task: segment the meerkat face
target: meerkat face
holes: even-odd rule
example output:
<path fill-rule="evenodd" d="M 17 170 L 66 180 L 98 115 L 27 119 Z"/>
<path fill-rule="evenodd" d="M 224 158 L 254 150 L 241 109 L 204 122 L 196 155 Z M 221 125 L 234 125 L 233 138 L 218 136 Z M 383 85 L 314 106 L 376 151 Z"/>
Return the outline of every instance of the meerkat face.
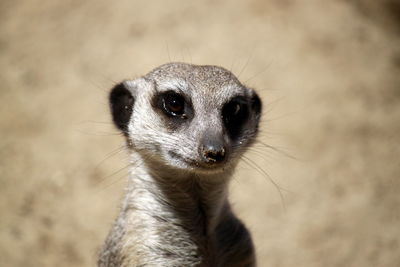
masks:
<path fill-rule="evenodd" d="M 232 167 L 243 152 L 254 140 L 257 133 L 261 110 L 261 100 L 254 91 L 243 86 L 232 73 L 222 68 L 214 66 L 200 66 L 181 63 L 170 63 L 159 67 L 143 77 L 130 81 L 125 81 L 115 86 L 110 93 L 110 105 L 114 122 L 127 138 L 129 147 L 144 158 L 156 163 L 160 167 L 170 167 L 189 171 L 205 173 L 216 172 Z"/>

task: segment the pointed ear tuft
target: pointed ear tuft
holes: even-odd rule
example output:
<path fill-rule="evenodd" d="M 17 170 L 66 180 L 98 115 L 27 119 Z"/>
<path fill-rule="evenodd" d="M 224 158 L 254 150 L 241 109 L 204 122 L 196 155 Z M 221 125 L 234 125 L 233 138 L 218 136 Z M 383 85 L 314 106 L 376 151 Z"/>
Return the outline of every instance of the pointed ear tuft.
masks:
<path fill-rule="evenodd" d="M 129 91 L 126 86 L 123 82 L 114 86 L 111 91 L 109 96 L 109 100 L 112 117 L 113 121 L 117 128 L 121 130 L 125 134 L 123 135 L 128 135 L 128 126 L 133 110 L 134 98 L 130 91 Z"/>

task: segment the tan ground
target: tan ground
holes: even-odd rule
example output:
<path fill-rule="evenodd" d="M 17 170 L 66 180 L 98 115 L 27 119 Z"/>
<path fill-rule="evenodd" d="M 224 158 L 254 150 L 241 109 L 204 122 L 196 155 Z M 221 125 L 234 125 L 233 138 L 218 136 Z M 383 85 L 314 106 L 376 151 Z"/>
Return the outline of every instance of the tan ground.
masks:
<path fill-rule="evenodd" d="M 329 0 L 207 1 L 21 1 L 1 0 L 0 8 L 0 266 L 94 266 L 97 252 L 116 214 L 126 180 L 126 157 L 124 153 L 113 153 L 124 142 L 110 123 L 107 102 L 107 91 L 116 81 L 141 75 L 158 65 L 171 60 L 220 65 L 232 70 L 249 85 L 258 89 L 265 103 L 261 140 L 285 151 L 278 153 L 258 145 L 247 156 L 271 176 L 255 171 L 250 162 L 241 164 L 232 185 L 232 201 L 237 211 L 253 232 L 260 266 L 358 266 L 400 266 L 400 41 L 400 4 L 396 1 Z M 270 178 L 282 187 L 283 201 Z M 285 152 L 297 158 L 292 160 Z"/>

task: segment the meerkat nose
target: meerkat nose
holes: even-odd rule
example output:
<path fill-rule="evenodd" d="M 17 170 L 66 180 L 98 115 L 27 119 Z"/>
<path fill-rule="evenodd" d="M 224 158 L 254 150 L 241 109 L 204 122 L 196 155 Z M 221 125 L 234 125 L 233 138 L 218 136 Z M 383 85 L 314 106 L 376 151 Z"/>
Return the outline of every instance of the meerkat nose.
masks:
<path fill-rule="evenodd" d="M 223 161 L 224 161 L 226 154 L 226 149 L 222 141 L 217 139 L 213 139 L 215 140 L 207 140 L 201 145 L 200 150 L 201 155 L 206 162 L 209 163 L 219 163 Z"/>

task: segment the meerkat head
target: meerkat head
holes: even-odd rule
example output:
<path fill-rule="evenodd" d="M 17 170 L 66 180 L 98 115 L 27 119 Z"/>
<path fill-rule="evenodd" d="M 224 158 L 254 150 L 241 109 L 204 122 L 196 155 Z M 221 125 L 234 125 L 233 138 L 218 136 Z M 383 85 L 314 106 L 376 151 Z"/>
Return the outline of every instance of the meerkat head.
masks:
<path fill-rule="evenodd" d="M 202 66 L 180 63 L 169 63 L 155 69 L 143 77 L 133 80 L 127 80 L 115 86 L 111 91 L 109 99 L 113 120 L 118 129 L 126 136 L 129 148 L 157 167 L 178 169 L 198 173 L 211 173 L 221 171 L 234 166 L 240 156 L 256 138 L 261 111 L 261 100 L 255 92 L 241 84 L 232 73 L 220 67 L 214 66 Z"/>

